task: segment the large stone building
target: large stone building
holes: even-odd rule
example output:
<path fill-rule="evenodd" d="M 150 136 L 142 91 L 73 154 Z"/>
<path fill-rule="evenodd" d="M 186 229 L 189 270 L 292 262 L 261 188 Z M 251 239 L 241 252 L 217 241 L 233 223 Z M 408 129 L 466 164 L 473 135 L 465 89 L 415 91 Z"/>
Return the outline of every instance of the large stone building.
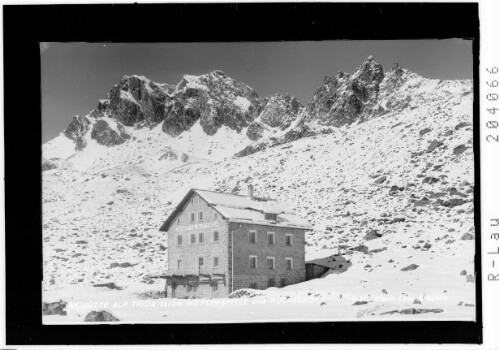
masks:
<path fill-rule="evenodd" d="M 297 216 L 288 205 L 272 200 L 254 197 L 252 187 L 248 186 L 248 196 L 244 196 L 193 189 L 188 192 L 159 230 L 167 233 L 168 245 L 168 272 L 166 276 L 166 297 L 225 297 L 234 291 L 242 288 L 265 289 L 272 286 L 279 287 L 305 281 L 305 231 L 312 229 L 307 221 Z"/>

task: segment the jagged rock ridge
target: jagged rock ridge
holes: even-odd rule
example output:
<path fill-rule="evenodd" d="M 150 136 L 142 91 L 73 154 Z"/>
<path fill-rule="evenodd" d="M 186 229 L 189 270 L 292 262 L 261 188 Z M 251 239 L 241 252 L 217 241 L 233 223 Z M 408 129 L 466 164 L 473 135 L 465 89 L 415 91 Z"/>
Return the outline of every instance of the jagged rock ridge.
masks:
<path fill-rule="evenodd" d="M 184 75 L 178 85 L 160 84 L 138 75 L 125 76 L 110 91 L 106 99 L 100 100 L 95 109 L 85 116 L 76 116 L 64 132 L 65 136 L 74 142 L 76 151 L 82 151 L 87 145 L 87 133 L 99 144 L 107 146 L 116 146 L 132 138 L 125 128 L 152 128 L 160 124 L 163 131 L 173 137 L 177 137 L 198 122 L 207 135 L 215 135 L 220 128 L 225 126 L 239 133 L 244 130 L 249 140 L 255 142 L 262 139 L 267 135 L 274 137 L 277 131 L 288 133 L 280 140 L 286 142 L 310 134 L 307 123 L 314 122 L 322 126 L 340 126 L 352 123 L 359 119 L 366 119 L 367 113 L 376 103 L 380 83 L 385 76 L 380 64 L 370 57 L 352 74 L 340 72 L 334 77 L 326 76 L 323 83 L 316 91 L 311 102 L 305 107 L 294 97 L 285 93 L 277 93 L 267 98 L 260 98 L 252 88 L 227 76 L 224 72 L 218 70 L 198 76 Z M 253 148 L 263 148 L 255 144 Z"/>
<path fill-rule="evenodd" d="M 354 74 L 340 72 L 334 77 L 326 76 L 322 85 L 317 90 L 307 108 L 309 114 L 308 119 L 317 121 L 320 125 L 333 126 L 337 127 L 353 123 L 359 119 L 365 119 L 377 102 L 380 84 L 385 76 L 382 66 L 370 56 L 365 62 L 361 64 Z"/>
<path fill-rule="evenodd" d="M 318 87 L 309 103 L 305 107 L 294 97 L 286 93 L 278 93 L 262 98 L 248 85 L 237 81 L 218 70 L 198 76 L 184 75 L 177 85 L 160 84 L 138 75 L 125 76 L 111 90 L 106 99 L 100 100 L 95 109 L 85 116 L 76 116 L 62 135 L 73 143 L 73 152 L 83 151 L 91 141 L 106 147 L 137 144 L 136 135 L 141 130 L 155 129 L 163 133 L 151 135 L 166 147 L 173 147 L 178 159 L 181 153 L 213 159 L 224 159 L 228 156 L 241 157 L 305 137 L 334 132 L 336 128 L 361 122 L 407 109 L 420 108 L 415 104 L 410 90 L 421 89 L 420 94 L 427 94 L 427 86 L 443 89 L 443 85 L 433 86 L 434 80 L 425 79 L 396 65 L 386 73 L 380 63 L 370 56 L 352 73 L 339 72 L 333 76 L 325 76 L 322 84 Z M 49 152 L 47 159 L 54 157 L 65 158 L 74 154 Z M 182 150 L 175 150 L 181 139 L 185 140 Z M 221 142 L 226 148 L 222 155 L 212 158 L 221 152 Z M 207 143 L 204 150 L 199 147 L 199 143 Z M 165 136 L 171 140 L 165 143 Z"/>

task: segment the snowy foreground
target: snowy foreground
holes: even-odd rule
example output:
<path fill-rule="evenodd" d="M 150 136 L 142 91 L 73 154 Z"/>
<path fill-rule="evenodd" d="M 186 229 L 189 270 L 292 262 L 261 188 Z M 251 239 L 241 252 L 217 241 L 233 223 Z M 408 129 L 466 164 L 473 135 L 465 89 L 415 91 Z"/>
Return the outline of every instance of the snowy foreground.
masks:
<path fill-rule="evenodd" d="M 456 257 L 456 252 L 445 258 L 444 249 L 435 254 L 427 252 L 416 252 L 408 259 L 405 250 L 394 246 L 372 257 L 357 256 L 350 270 L 342 274 L 331 274 L 323 278 L 279 289 L 273 288 L 263 291 L 247 290 L 250 297 L 215 299 L 195 299 L 149 298 L 162 288 L 162 283 L 139 287 L 130 287 L 119 291 L 101 287 L 70 287 L 43 293 L 45 302 L 63 300 L 68 301 L 67 316 L 54 315 L 42 317 L 44 324 L 81 323 L 91 310 L 106 310 L 124 323 L 177 323 L 219 322 L 318 321 L 378 320 L 474 320 L 474 284 L 467 282 L 465 277 L 459 275 L 461 267 L 472 271 L 474 265 L 465 257 Z M 432 309 L 434 312 L 415 314 L 389 313 L 393 310 L 413 309 Z M 418 262 L 420 268 L 413 271 L 399 272 L 401 262 Z M 473 241 L 469 241 L 456 247 L 458 252 L 473 250 Z M 367 261 L 375 268 L 370 272 L 364 268 Z M 442 267 L 434 271 L 436 265 Z M 386 263 L 391 259 L 397 262 Z"/>
<path fill-rule="evenodd" d="M 89 138 L 87 148 L 78 154 L 61 156 L 60 167 L 43 172 L 43 303 L 65 300 L 67 315 L 43 315 L 44 324 L 81 323 L 90 311 L 107 310 L 123 323 L 303 321 L 392 320 L 475 320 L 475 311 L 473 197 L 472 101 L 471 82 L 439 82 L 418 77 L 393 95 L 382 97 L 380 103 L 405 101 L 404 109 L 348 126 L 332 129 L 330 133 L 299 139 L 239 159 L 228 156 L 231 145 L 241 145 L 236 131 L 228 130 L 203 139 L 210 151 L 204 153 L 190 146 L 199 135 L 195 125 L 178 143 L 185 157 L 165 157 L 176 144 L 158 129 L 133 131 L 135 139 L 113 147 L 100 146 Z M 159 298 L 165 282 L 149 277 L 166 271 L 168 246 L 165 235 L 157 229 L 190 187 L 244 194 L 247 182 L 253 184 L 257 196 L 268 196 L 292 204 L 301 217 L 307 218 L 315 229 L 307 235 L 306 260 L 340 254 L 353 264 L 345 271 L 295 285 L 258 291 L 247 290 L 245 295 L 228 299 L 184 300 Z M 65 147 L 60 137 L 44 146 L 44 158 L 52 158 Z M 117 289 L 93 286 L 112 282 Z M 411 308 L 425 310 L 420 313 L 400 312 Z M 210 156 L 221 145 L 221 154 Z M 367 237 L 375 229 L 379 237 Z M 439 200 L 449 202 L 453 205 L 439 205 Z"/>

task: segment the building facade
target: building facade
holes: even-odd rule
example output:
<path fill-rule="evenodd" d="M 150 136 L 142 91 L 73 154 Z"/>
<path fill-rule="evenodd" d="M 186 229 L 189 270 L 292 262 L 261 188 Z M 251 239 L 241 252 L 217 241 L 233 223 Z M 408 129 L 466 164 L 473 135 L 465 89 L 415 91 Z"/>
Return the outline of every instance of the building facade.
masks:
<path fill-rule="evenodd" d="M 271 287 L 280 287 L 305 281 L 305 231 L 311 229 L 310 225 L 304 220 L 296 216 L 290 208 L 283 204 L 275 201 L 253 197 L 250 190 L 248 196 L 243 196 L 191 189 L 159 230 L 167 232 L 168 246 L 168 271 L 166 275 L 166 297 L 185 298 L 193 297 L 198 298 L 226 297 L 234 291 L 243 288 L 264 289 Z"/>

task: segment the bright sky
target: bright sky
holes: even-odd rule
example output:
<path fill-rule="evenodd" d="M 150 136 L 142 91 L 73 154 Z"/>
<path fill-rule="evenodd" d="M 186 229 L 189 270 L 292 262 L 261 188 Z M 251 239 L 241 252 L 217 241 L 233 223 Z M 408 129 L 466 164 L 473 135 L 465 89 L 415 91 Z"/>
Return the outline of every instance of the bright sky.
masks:
<path fill-rule="evenodd" d="M 359 41 L 258 42 L 252 43 L 140 43 L 136 44 L 70 43 L 41 43 L 42 71 L 42 141 L 46 142 L 56 136 L 67 127 L 74 115 L 89 113 L 96 105 L 98 100 L 105 98 L 111 87 L 117 83 L 123 75 L 138 74 L 160 83 L 176 84 L 184 74 L 200 75 L 218 69 L 235 79 L 248 84 L 262 97 L 278 92 L 286 92 L 296 96 L 302 104 L 307 104 L 325 75 L 332 75 L 339 71 L 352 72 L 370 55 L 382 63 L 385 70 L 389 70 L 396 61 L 401 66 L 428 78 L 449 79 L 472 79 L 472 42 L 468 40 L 452 39 L 448 40 Z"/>

